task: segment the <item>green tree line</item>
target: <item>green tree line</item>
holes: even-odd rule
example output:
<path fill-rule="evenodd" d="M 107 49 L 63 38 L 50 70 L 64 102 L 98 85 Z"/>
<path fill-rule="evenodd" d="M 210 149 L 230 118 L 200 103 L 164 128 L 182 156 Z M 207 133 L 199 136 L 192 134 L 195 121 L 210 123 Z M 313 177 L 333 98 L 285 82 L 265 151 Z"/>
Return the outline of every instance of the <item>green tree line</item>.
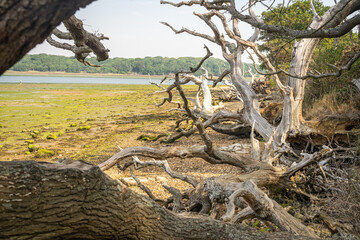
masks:
<path fill-rule="evenodd" d="M 20 61 L 10 69 L 14 71 L 29 71 L 52 72 L 60 72 L 77 73 L 81 72 L 94 73 L 134 74 L 153 75 L 165 75 L 179 70 L 186 69 L 190 66 L 196 66 L 202 58 L 188 57 L 173 58 L 163 57 L 127 58 L 111 58 L 101 63 L 102 67 L 93 67 L 85 66 L 73 57 L 68 57 L 55 55 L 39 54 L 34 55 L 27 55 Z M 223 60 L 214 58 L 210 58 L 205 62 L 204 66 L 212 75 L 219 76 L 229 65 Z M 98 64 L 95 58 L 91 58 L 90 62 L 94 64 Z M 253 66 L 250 64 L 244 63 L 246 69 Z"/>

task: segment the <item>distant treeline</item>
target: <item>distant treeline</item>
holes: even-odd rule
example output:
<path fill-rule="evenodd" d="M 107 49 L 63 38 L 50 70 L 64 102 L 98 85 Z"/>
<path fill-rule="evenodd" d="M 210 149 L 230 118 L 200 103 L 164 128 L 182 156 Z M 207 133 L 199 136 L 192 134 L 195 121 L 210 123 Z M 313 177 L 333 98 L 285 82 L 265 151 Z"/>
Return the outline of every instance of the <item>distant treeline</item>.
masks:
<path fill-rule="evenodd" d="M 128 58 L 112 58 L 100 63 L 103 67 L 93 67 L 85 66 L 73 57 L 68 57 L 55 55 L 39 54 L 34 55 L 27 55 L 20 61 L 10 69 L 14 71 L 29 71 L 52 72 L 60 72 L 77 73 L 81 72 L 94 73 L 134 74 L 153 75 L 163 75 L 172 73 L 178 70 L 188 69 L 191 66 L 196 66 L 202 58 L 188 57 L 173 58 L 163 57 Z M 209 58 L 203 66 L 213 75 L 218 76 L 229 66 L 224 60 L 213 58 Z M 90 63 L 99 64 L 95 58 L 91 58 Z M 252 67 L 251 64 L 244 63 L 246 71 L 250 67 Z"/>

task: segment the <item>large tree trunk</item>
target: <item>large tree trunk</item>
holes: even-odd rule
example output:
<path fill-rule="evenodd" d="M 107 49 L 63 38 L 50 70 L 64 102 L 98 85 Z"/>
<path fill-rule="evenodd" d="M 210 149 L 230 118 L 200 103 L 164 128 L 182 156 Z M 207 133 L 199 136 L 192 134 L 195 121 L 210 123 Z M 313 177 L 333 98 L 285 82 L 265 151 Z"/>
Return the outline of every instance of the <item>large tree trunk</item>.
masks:
<path fill-rule="evenodd" d="M 15 1 L 9 0 L 0 1 L 0 75 L 2 74 L 24 56 L 27 52 L 47 38 L 53 29 L 60 24 L 63 20 L 68 18 L 76 12 L 80 7 L 84 7 L 95 0 L 79 0 L 75 1 L 67 0 L 34 0 L 30 1 L 26 0 Z"/>
<path fill-rule="evenodd" d="M 308 71 L 309 65 L 311 61 L 313 53 L 320 40 L 321 39 L 302 39 L 299 43 L 296 42 L 294 48 L 292 55 L 293 55 L 290 66 L 289 71 L 290 76 L 287 81 L 287 86 L 289 86 L 292 90 L 291 96 L 288 96 L 288 101 L 284 100 L 289 106 L 284 106 L 283 111 L 283 119 L 287 119 L 281 122 L 279 128 L 282 135 L 288 131 L 293 134 L 301 132 L 302 122 L 303 124 L 302 108 L 304 96 L 306 80 L 293 77 L 291 76 L 297 76 L 301 77 L 306 75 Z"/>
<path fill-rule="evenodd" d="M 302 107 L 305 89 L 306 79 L 300 79 L 297 77 L 302 77 L 306 75 L 314 52 L 321 38 L 306 38 L 299 41 L 300 42 L 295 42 L 292 54 L 292 57 L 289 70 L 290 75 L 287 80 L 287 85 L 292 92 L 290 98 L 284 100 L 283 117 L 277 131 L 278 136 L 290 134 L 294 135 L 298 133 L 302 133 L 303 127 Z M 317 29 L 334 27 L 338 25 L 355 10 L 359 8 L 359 1 L 341 1 L 328 10 L 321 18 L 317 13 L 315 9 L 312 9 L 314 17 L 308 29 Z M 289 105 L 285 107 L 285 103 Z"/>
<path fill-rule="evenodd" d="M 224 223 L 205 217 L 186 215 L 177 215 L 167 210 L 148 198 L 133 192 L 115 180 L 110 180 L 98 167 L 79 161 L 67 165 L 61 164 L 39 163 L 32 161 L 14 161 L 12 162 L 0 162 L 0 239 L 130 239 L 309 239 L 309 237 L 293 236 L 288 233 L 282 232 L 270 234 L 265 234 L 244 225 Z"/>

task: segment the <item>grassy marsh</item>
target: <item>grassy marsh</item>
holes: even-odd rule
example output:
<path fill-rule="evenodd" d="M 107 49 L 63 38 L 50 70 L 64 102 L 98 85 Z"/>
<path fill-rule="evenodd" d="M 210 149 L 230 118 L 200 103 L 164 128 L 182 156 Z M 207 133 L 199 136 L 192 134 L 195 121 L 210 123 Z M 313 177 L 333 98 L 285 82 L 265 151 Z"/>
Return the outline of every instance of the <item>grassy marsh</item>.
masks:
<path fill-rule="evenodd" d="M 165 134 L 171 121 L 173 122 L 175 112 L 167 112 L 172 105 L 155 108 L 154 101 L 160 102 L 165 95 L 148 95 L 159 88 L 149 85 L 127 85 L 81 84 L 0 84 L 0 160 L 29 159 L 40 158 L 51 161 L 60 158 L 68 157 L 76 159 L 80 159 L 96 163 L 108 157 L 117 150 L 117 146 L 126 147 L 142 144 L 135 139 L 142 133 L 157 134 Z M 52 150 L 55 154 L 37 154 L 38 149 Z M 194 85 L 187 88 L 192 89 Z"/>

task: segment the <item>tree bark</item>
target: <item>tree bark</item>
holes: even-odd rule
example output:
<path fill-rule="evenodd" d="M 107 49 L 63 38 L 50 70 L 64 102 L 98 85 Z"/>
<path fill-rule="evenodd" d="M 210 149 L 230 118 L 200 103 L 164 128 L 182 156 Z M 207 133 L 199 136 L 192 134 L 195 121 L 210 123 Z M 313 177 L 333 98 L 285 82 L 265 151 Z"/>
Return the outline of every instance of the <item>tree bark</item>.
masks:
<path fill-rule="evenodd" d="M 22 0 L 14 1 L 8 0 L 0 1 L 0 75 L 2 74 L 19 60 L 29 51 L 48 37 L 52 30 L 61 23 L 61 21 L 68 18 L 76 12 L 79 8 L 84 7 L 95 0 L 80 0 L 76 1 L 64 0 L 32 0 L 34 1 Z"/>
<path fill-rule="evenodd" d="M 167 210 L 148 198 L 133 192 L 117 181 L 109 179 L 98 167 L 79 161 L 67 165 L 63 164 L 40 163 L 32 161 L 13 161 L 11 162 L 0 162 L 0 239 L 137 239 L 309 239 L 309 237 L 294 236 L 288 233 L 280 232 L 269 234 L 263 233 L 244 225 L 224 223 L 209 218 L 181 214 L 177 215 Z"/>

